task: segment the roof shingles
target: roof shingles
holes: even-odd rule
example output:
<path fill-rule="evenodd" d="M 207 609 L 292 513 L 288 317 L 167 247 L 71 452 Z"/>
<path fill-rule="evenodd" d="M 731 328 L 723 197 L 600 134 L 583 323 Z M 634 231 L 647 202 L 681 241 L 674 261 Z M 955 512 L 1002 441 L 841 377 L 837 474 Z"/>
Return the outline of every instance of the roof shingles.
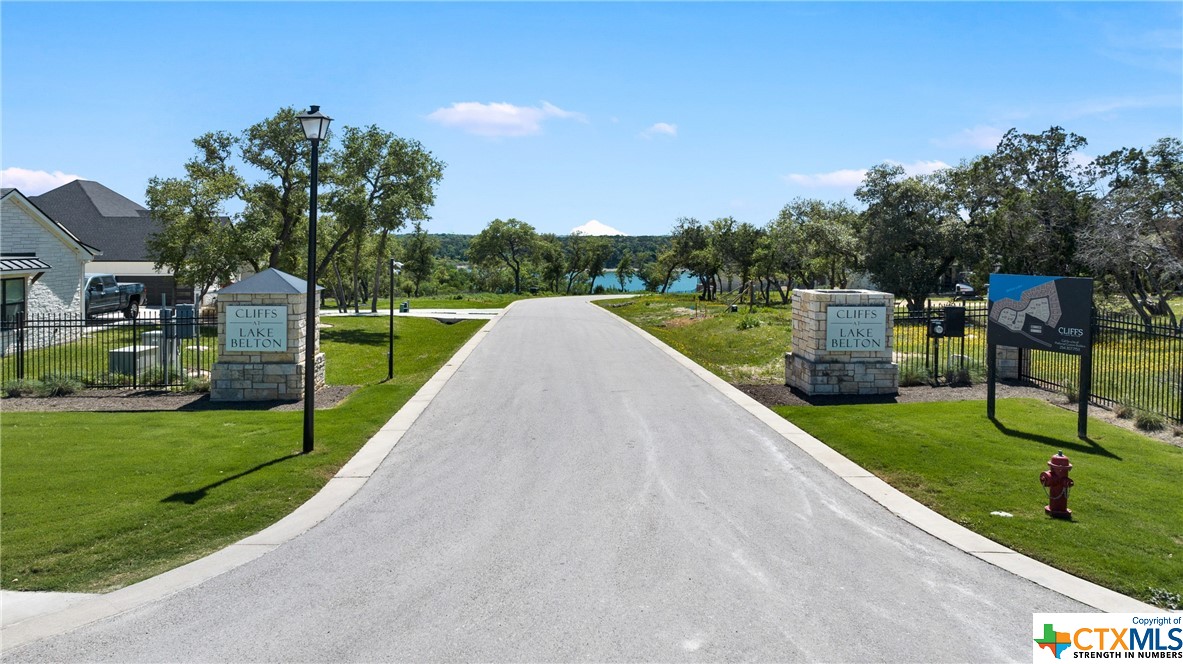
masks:
<path fill-rule="evenodd" d="M 147 209 L 97 182 L 76 180 L 30 199 L 50 217 L 70 230 L 83 242 L 101 249 L 103 261 L 150 261 L 147 245 L 147 239 L 161 229 L 160 223 L 151 217 Z"/>

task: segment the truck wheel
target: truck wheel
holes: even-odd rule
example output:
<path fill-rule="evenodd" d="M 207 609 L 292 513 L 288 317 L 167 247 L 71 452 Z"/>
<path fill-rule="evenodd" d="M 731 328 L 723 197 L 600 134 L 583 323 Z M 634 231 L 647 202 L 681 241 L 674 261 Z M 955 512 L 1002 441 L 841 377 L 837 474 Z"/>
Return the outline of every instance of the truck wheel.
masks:
<path fill-rule="evenodd" d="M 139 305 L 138 301 L 132 301 L 124 311 L 125 318 L 130 319 L 135 319 L 138 317 L 139 309 Z"/>

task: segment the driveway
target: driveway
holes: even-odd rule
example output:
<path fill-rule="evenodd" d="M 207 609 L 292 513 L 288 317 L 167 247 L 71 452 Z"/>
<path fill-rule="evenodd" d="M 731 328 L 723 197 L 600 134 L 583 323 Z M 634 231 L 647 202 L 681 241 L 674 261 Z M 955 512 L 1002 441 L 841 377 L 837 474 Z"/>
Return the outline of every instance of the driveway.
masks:
<path fill-rule="evenodd" d="M 519 301 L 498 323 L 416 421 L 366 485 L 346 504 L 310 531 L 256 559 L 200 585 L 101 622 L 5 653 L 5 660 L 172 661 L 640 661 L 760 660 L 791 661 L 1029 661 L 1032 612 L 1086 612 L 1089 608 L 959 551 L 898 518 L 837 477 L 612 315 L 576 297 Z"/>

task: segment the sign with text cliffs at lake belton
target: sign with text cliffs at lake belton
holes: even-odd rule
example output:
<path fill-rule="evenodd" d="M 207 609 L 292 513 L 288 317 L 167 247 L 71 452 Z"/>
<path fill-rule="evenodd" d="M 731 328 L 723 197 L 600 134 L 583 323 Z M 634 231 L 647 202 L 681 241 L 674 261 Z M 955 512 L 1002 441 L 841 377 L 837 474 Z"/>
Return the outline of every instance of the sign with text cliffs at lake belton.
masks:
<path fill-rule="evenodd" d="M 879 306 L 838 306 L 830 305 L 827 310 L 826 342 L 827 350 L 881 350 L 885 347 L 886 329 L 886 308 Z"/>
<path fill-rule="evenodd" d="M 1088 278 L 1050 277 L 1044 276 L 993 274 L 990 279 L 989 298 L 988 339 L 991 344 L 1079 355 L 1086 353 L 1091 341 L 1091 316 L 1093 280 Z"/>
<path fill-rule="evenodd" d="M 268 352 L 284 352 L 287 348 L 287 306 L 245 306 L 226 306 L 226 350 L 244 351 L 249 350 Z"/>

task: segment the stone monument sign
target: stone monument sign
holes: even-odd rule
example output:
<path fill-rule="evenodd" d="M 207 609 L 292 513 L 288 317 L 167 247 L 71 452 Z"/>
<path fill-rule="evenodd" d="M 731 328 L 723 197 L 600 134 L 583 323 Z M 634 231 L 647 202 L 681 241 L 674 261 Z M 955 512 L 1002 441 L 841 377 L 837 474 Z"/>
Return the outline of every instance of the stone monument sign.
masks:
<path fill-rule="evenodd" d="M 898 393 L 898 367 L 892 360 L 892 316 L 894 297 L 889 293 L 866 290 L 817 290 L 795 289 L 792 298 L 792 328 L 793 352 L 786 354 L 786 384 L 809 395 L 889 395 Z"/>
<path fill-rule="evenodd" d="M 217 297 L 218 325 L 218 360 L 213 367 L 211 379 L 211 401 L 299 400 L 303 397 L 305 345 L 310 340 L 319 351 L 319 334 L 315 327 L 310 331 L 306 329 L 306 282 L 291 275 L 274 269 L 268 269 L 219 291 Z M 315 354 L 315 382 L 318 388 L 324 384 L 324 354 Z"/>

